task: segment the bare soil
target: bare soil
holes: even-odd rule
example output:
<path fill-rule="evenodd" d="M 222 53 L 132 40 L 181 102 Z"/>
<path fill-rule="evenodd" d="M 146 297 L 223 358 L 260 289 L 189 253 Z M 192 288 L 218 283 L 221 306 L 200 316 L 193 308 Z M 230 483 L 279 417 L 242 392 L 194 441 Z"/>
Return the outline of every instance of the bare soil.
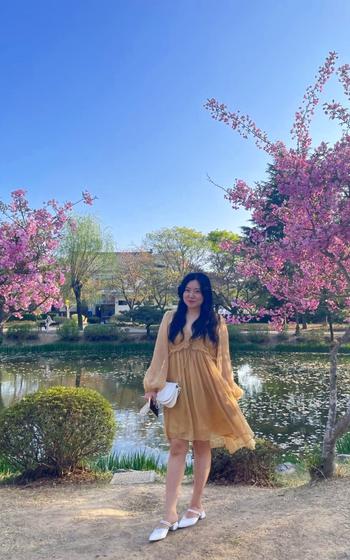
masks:
<path fill-rule="evenodd" d="M 113 486 L 107 483 L 39 485 L 0 487 L 0 556 L 7 560 L 81 560 L 104 559 L 112 560 L 129 559 L 170 559 L 291 560 L 350 560 L 350 476 L 293 488 L 259 488 L 255 487 L 207 485 L 203 504 L 208 516 L 193 527 L 170 533 L 164 541 L 149 543 L 148 536 L 161 517 L 165 486 L 161 483 L 127 486 Z M 183 484 L 179 504 L 179 514 L 184 511 L 190 499 L 192 484 Z"/>

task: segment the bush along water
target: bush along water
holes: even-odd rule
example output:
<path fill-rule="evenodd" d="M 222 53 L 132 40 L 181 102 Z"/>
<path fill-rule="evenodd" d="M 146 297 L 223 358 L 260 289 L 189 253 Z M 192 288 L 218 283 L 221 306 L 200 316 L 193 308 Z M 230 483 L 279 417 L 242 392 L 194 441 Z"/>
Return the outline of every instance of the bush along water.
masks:
<path fill-rule="evenodd" d="M 84 332 L 84 339 L 90 341 L 117 341 L 120 337 L 120 330 L 116 324 L 111 323 L 109 324 L 89 324 L 85 327 Z"/>
<path fill-rule="evenodd" d="M 36 322 L 32 321 L 25 321 L 19 322 L 20 321 L 8 324 L 6 334 L 7 339 L 21 343 L 25 341 L 31 340 L 35 340 L 39 338 L 39 332 L 38 327 Z"/>
<path fill-rule="evenodd" d="M 91 460 L 110 451 L 116 427 L 113 410 L 107 400 L 95 390 L 84 388 L 53 387 L 27 396 L 0 414 L 0 447 L 2 459 L 11 467 L 21 472 L 23 480 L 34 479 L 44 475 L 61 476 L 78 468 L 87 460 Z"/>
<path fill-rule="evenodd" d="M 66 319 L 59 327 L 57 332 L 61 340 L 66 341 L 74 342 L 79 340 L 80 336 L 79 332 L 79 328 L 77 322 L 71 319 Z"/>

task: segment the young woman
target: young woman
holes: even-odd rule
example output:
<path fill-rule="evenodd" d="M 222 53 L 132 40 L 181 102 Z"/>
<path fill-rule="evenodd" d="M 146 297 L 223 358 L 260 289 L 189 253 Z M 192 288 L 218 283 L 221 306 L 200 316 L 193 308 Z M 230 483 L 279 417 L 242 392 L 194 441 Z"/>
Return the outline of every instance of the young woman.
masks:
<path fill-rule="evenodd" d="M 177 311 L 166 311 L 160 326 L 151 364 L 146 373 L 144 380 L 145 398 L 156 399 L 157 392 L 164 387 L 166 381 L 176 381 L 182 388 L 174 408 L 163 408 L 165 434 L 170 443 L 170 450 L 167 468 L 165 509 L 163 518 L 148 539 L 154 541 L 164 539 L 169 531 L 191 526 L 206 516 L 202 506 L 202 494 L 210 471 L 212 447 L 226 447 L 231 454 L 241 447 L 255 448 L 254 435 L 240 409 L 237 400 L 243 395 L 243 390 L 234 382 L 229 350 L 228 331 L 224 320 L 215 313 L 213 307 L 210 279 L 204 273 L 191 273 L 184 278 L 178 289 L 179 300 Z M 194 480 L 192 498 L 188 509 L 178 522 L 177 502 L 185 467 L 186 456 L 189 446 L 189 441 L 192 441 L 194 456 Z"/>

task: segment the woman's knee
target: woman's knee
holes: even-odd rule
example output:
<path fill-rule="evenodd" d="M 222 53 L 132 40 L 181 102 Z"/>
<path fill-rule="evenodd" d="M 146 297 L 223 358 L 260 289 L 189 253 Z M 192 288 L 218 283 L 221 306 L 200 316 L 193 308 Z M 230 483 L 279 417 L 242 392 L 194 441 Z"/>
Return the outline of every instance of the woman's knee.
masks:
<path fill-rule="evenodd" d="M 170 454 L 174 456 L 177 455 L 186 455 L 188 451 L 189 447 L 189 442 L 185 440 L 179 439 L 171 439 L 170 442 Z"/>

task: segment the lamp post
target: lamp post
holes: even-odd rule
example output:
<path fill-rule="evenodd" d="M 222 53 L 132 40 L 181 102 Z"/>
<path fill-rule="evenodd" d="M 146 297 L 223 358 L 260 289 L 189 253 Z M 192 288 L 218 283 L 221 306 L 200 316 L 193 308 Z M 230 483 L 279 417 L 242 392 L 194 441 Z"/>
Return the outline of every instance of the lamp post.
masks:
<path fill-rule="evenodd" d="M 67 299 L 65 300 L 66 310 L 66 316 L 68 320 L 70 317 L 70 311 L 69 306 L 70 308 L 70 303 L 69 299 Z"/>

